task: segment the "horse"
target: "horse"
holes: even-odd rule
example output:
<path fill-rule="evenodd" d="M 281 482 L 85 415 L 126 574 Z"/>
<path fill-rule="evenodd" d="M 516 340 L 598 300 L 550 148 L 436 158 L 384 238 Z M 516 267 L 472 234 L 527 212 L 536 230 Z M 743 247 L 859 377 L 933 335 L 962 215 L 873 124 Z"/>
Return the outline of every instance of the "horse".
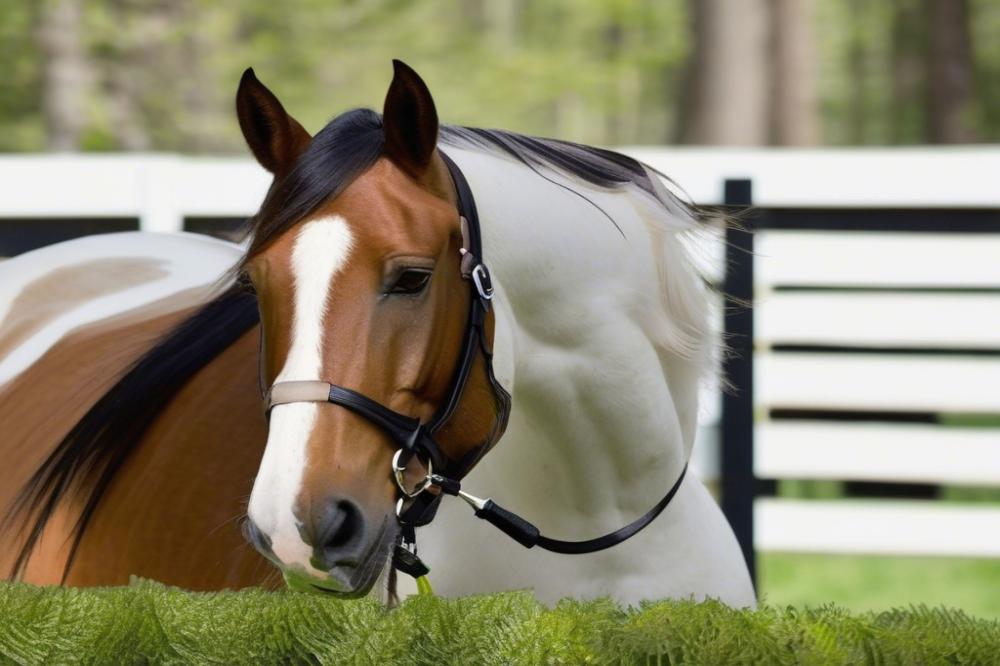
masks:
<path fill-rule="evenodd" d="M 447 597 L 527 587 L 542 601 L 606 596 L 627 604 L 650 598 L 716 598 L 737 607 L 755 605 L 754 589 L 733 532 L 701 480 L 684 472 L 695 439 L 699 383 L 711 369 L 713 342 L 707 315 L 708 293 L 690 255 L 688 239 L 702 227 L 698 215 L 650 167 L 612 151 L 512 132 L 440 125 L 431 93 L 417 72 L 397 60 L 381 114 L 368 109 L 345 111 L 312 137 L 249 68 L 235 95 L 238 121 L 253 156 L 274 178 L 243 246 L 186 234 L 125 233 L 90 237 L 35 251 L 0 264 L 0 453 L 5 461 L 0 492 L 5 547 L 0 563 L 11 577 L 38 584 L 119 585 L 135 575 L 194 590 L 289 585 L 335 596 L 392 595 L 397 559 L 409 553 L 430 571 L 436 592 Z M 525 532 L 520 514 L 561 539 L 586 539 L 630 525 L 630 538 L 598 552 L 569 555 L 525 547 L 507 535 Z M 417 426 L 409 445 L 388 433 L 379 411 Z M 418 530 L 402 519 L 413 494 L 431 511 Z M 426 439 L 454 478 L 432 472 L 429 451 L 405 448 Z M 476 302 L 483 304 L 476 345 L 464 343 Z M 471 233 L 482 235 L 477 267 L 467 266 Z M 479 212 L 472 231 L 459 179 Z M 399 576 L 400 594 L 414 593 L 416 581 Z M 471 493 L 503 499 L 509 512 Z M 441 415 L 432 437 L 422 427 Z M 368 416 L 351 397 L 370 403 Z"/>

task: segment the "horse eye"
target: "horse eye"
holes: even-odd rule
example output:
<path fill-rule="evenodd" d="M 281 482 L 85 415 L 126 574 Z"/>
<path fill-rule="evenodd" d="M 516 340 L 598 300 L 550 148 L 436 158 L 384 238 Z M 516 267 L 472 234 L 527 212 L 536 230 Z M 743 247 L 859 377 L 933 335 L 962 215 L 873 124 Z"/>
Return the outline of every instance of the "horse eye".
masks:
<path fill-rule="evenodd" d="M 389 293 L 396 294 L 416 294 L 422 291 L 428 283 L 432 274 L 432 271 L 421 269 L 407 269 L 402 272 L 396 281 L 394 285 L 390 288 Z"/>

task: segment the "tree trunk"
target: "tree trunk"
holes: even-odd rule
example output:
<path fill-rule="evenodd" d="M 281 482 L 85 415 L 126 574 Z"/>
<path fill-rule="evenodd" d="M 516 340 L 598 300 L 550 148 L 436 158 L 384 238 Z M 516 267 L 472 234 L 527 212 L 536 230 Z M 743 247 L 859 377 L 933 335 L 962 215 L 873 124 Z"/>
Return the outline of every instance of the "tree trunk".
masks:
<path fill-rule="evenodd" d="M 816 63 L 813 35 L 812 0 L 771 0 L 771 82 L 770 127 L 771 143 L 778 145 L 816 145 L 820 140 L 816 87 Z"/>
<path fill-rule="evenodd" d="M 112 36 L 97 63 L 103 74 L 104 91 L 111 123 L 110 130 L 118 148 L 128 151 L 141 151 L 150 149 L 150 139 L 145 127 L 141 103 L 142 91 L 135 64 L 142 61 L 139 55 L 139 50 L 131 39 L 116 39 Z M 134 22 L 128 0 L 111 0 L 107 4 L 107 9 L 115 25 L 128 34 L 134 33 Z"/>
<path fill-rule="evenodd" d="M 518 0 L 494 0 L 484 5 L 484 7 L 488 28 L 488 38 L 500 53 L 509 53 L 513 51 L 517 44 L 519 15 L 520 9 Z"/>
<path fill-rule="evenodd" d="M 218 109 L 225 109 L 226 105 L 219 98 L 219 91 L 212 78 L 208 56 L 214 46 L 199 17 L 214 10 L 203 8 L 199 11 L 197 4 L 189 0 L 175 0 L 165 9 L 172 25 L 189 25 L 173 62 L 179 74 L 177 86 L 182 110 L 180 117 L 187 127 L 180 135 L 180 148 L 186 152 L 201 153 L 218 151 L 224 148 L 221 128 L 224 126 L 217 114 Z"/>
<path fill-rule="evenodd" d="M 43 9 L 38 34 L 38 39 L 44 62 L 44 84 L 43 101 L 48 146 L 50 150 L 64 151 L 79 149 L 82 132 L 86 123 L 85 104 L 88 70 L 85 51 L 80 34 L 80 24 L 82 17 L 82 7 L 79 0 L 50 0 Z"/>
<path fill-rule="evenodd" d="M 924 89 L 924 66 L 926 41 L 923 36 L 925 0 L 894 0 L 892 16 L 891 87 L 889 137 L 891 143 L 898 144 L 918 142 L 922 140 L 927 122 L 923 116 L 924 108 L 922 101 L 926 96 Z"/>
<path fill-rule="evenodd" d="M 729 145 L 761 145 L 768 139 L 767 106 L 768 87 L 767 80 L 768 0 L 691 0 L 695 40 L 686 88 L 685 105 L 682 109 L 680 138 L 683 143 Z"/>
<path fill-rule="evenodd" d="M 606 110 L 605 135 L 609 144 L 620 145 L 636 143 L 639 139 L 639 126 L 641 110 L 642 82 L 639 68 L 629 60 L 629 54 L 633 52 L 639 42 L 638 27 L 619 14 L 605 26 L 603 32 L 606 49 L 606 60 L 613 66 L 615 74 L 615 92 L 614 103 Z"/>
<path fill-rule="evenodd" d="M 967 143 L 976 139 L 969 117 L 973 96 L 973 77 L 969 23 L 968 0 L 929 0 L 928 94 L 928 139 L 934 143 Z"/>
<path fill-rule="evenodd" d="M 864 35 L 864 24 L 869 18 L 866 14 L 867 0 L 851 0 L 849 31 L 849 44 L 847 56 L 847 69 L 851 85 L 849 106 L 847 110 L 848 142 L 854 145 L 864 145 L 867 141 L 869 112 L 868 107 L 868 80 L 870 73 L 868 48 Z"/>

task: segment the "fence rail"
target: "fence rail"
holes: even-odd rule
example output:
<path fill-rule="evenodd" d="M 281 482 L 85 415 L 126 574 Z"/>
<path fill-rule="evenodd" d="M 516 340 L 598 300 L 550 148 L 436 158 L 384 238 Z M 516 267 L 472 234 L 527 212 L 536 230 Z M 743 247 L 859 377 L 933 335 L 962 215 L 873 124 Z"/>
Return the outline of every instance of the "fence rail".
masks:
<path fill-rule="evenodd" d="M 1000 209 L 1000 192 L 994 175 L 1000 172 L 1000 147 L 794 150 L 630 147 L 622 150 L 669 174 L 696 203 L 710 206 L 724 203 L 724 182 L 728 179 L 747 179 L 754 183 L 754 204 L 771 208 L 841 209 L 847 207 L 922 209 L 936 208 L 957 209 Z M 0 218 L 137 218 L 145 231 L 168 231 L 181 229 L 186 218 L 209 217 L 226 218 L 252 215 L 269 185 L 270 176 L 250 159 L 190 157 L 167 154 L 9 154 L 0 156 Z"/>

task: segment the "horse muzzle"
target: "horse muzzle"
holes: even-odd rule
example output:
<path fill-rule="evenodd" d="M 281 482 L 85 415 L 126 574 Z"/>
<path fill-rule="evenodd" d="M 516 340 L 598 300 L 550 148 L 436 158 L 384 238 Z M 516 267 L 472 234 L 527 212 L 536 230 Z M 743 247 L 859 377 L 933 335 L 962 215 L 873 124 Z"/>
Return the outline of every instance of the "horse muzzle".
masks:
<path fill-rule="evenodd" d="M 270 537 L 251 520 L 246 521 L 244 531 L 247 540 L 265 557 L 281 570 L 290 587 L 297 590 L 328 593 L 349 597 L 363 596 L 371 590 L 385 566 L 388 555 L 396 537 L 397 526 L 393 515 L 384 513 L 373 522 L 359 505 L 347 498 L 331 497 L 296 525 L 301 542 L 295 550 L 302 554 L 287 562 L 287 550 L 274 546 Z"/>

